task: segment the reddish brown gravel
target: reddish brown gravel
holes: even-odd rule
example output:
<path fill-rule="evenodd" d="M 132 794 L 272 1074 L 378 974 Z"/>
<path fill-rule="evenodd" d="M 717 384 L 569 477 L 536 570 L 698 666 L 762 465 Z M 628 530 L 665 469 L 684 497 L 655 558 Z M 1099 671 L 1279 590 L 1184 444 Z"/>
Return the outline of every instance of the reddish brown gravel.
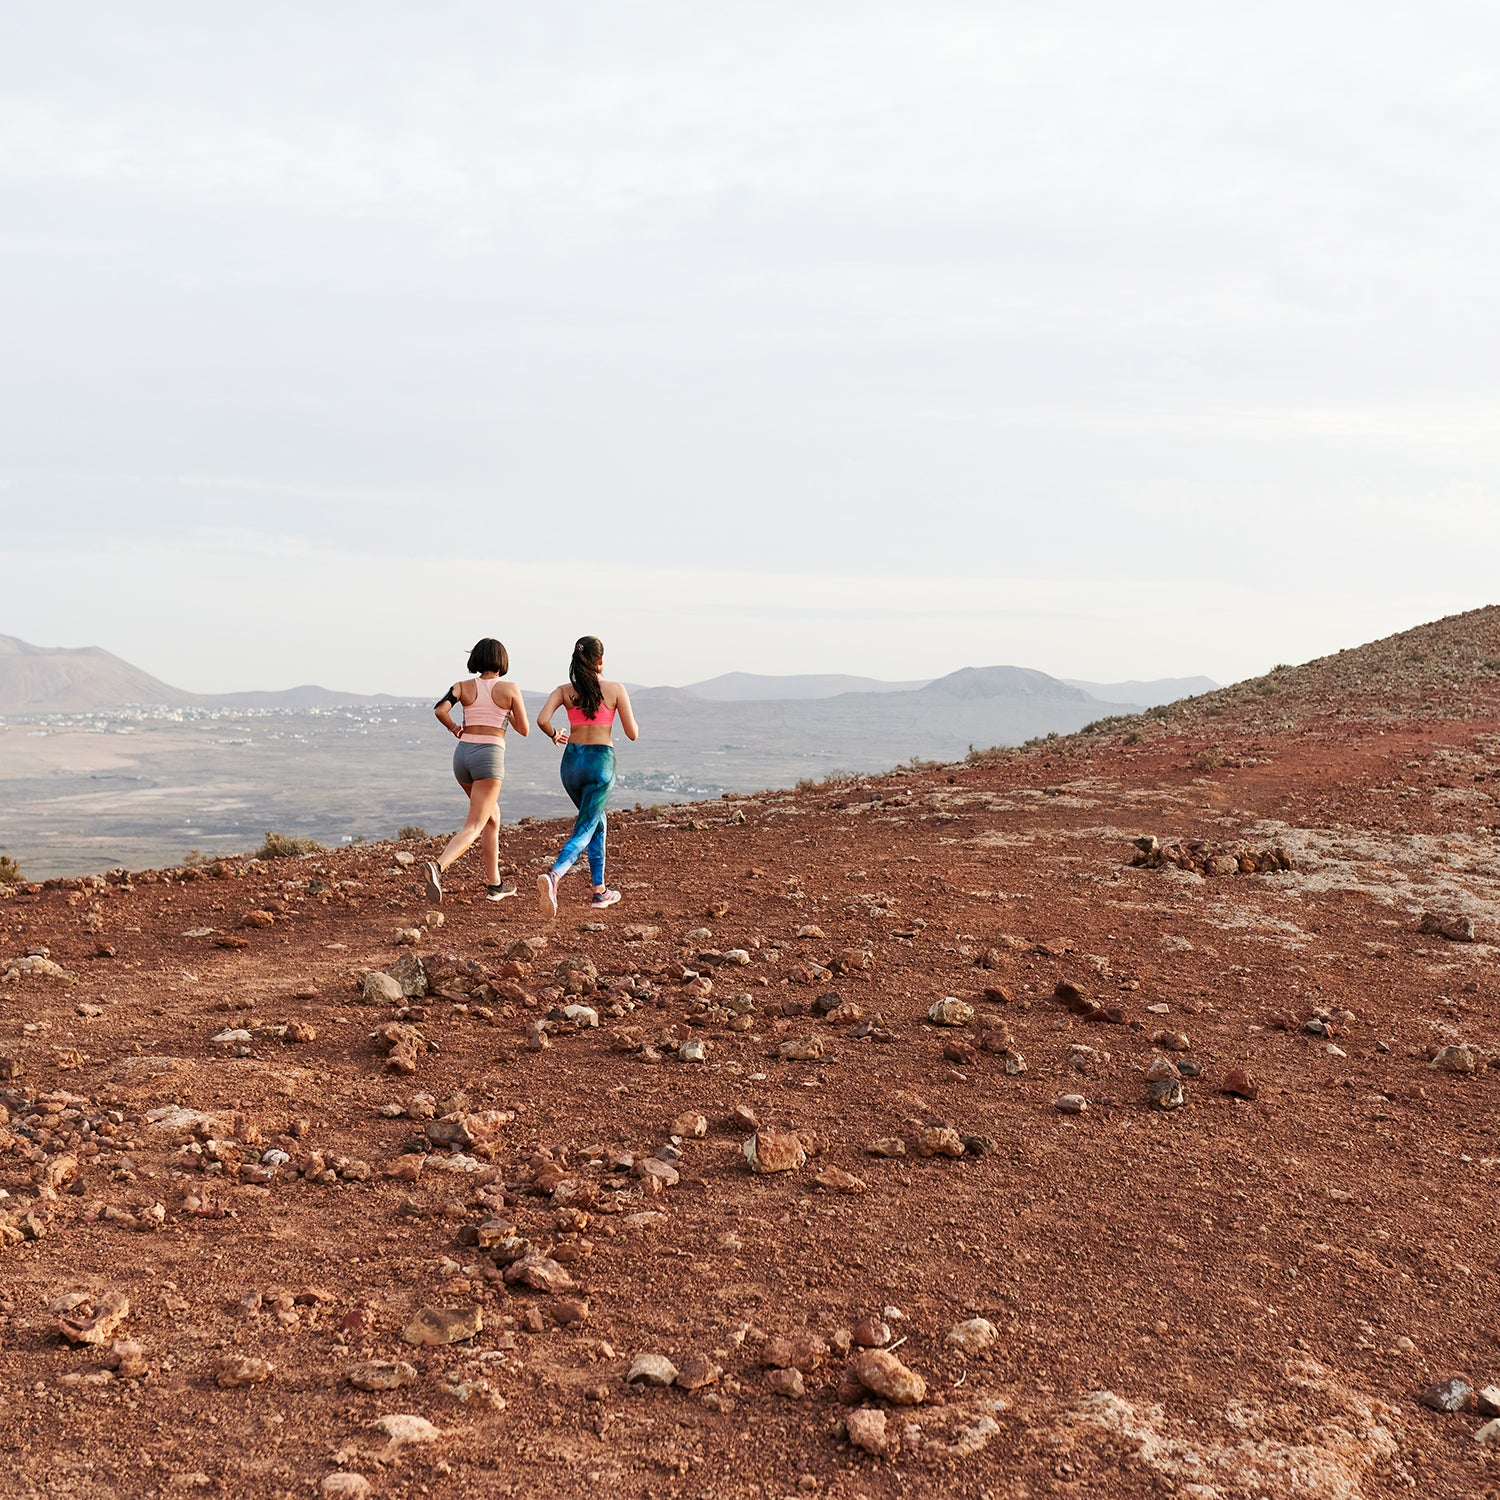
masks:
<path fill-rule="evenodd" d="M 533 909 L 533 875 L 558 842 L 558 825 L 507 827 L 502 850 L 523 894 L 496 906 L 462 864 L 433 926 L 414 843 L 6 889 L 0 922 L 0 1493 L 19 1496 L 311 1496 L 334 1473 L 326 1494 L 740 1496 L 1500 1496 L 1500 1445 L 1475 1441 L 1484 1413 L 1423 1406 L 1437 1382 L 1500 1385 L 1500 1026 L 1500 626 L 1487 610 L 1168 710 L 1018 752 L 704 805 L 612 814 L 610 871 L 624 902 L 596 915 L 576 873 L 550 926 Z M 884 1323 L 902 1400 L 873 1393 L 861 1336 Z M 757 1133 L 798 1139 L 753 1173 L 743 1147 Z M 1473 942 L 1420 931 L 1426 915 L 1472 918 Z M 950 995 L 975 1008 L 967 1026 L 935 1025 L 928 1011 Z M 1184 1105 L 1151 1109 L 1147 1068 L 1158 1081 L 1180 1080 Z M 1238 856 L 1272 848 L 1291 868 L 1244 873 Z M 1188 861 L 1134 864 L 1151 838 Z M 973 1318 L 993 1324 L 994 1339 L 947 1336 Z"/>

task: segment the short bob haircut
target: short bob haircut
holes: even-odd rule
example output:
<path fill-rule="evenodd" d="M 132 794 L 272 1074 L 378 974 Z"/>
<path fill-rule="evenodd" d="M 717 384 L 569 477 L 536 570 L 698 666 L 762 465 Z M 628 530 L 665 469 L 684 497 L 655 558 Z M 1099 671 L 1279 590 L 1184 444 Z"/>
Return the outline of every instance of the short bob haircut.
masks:
<path fill-rule="evenodd" d="M 467 666 L 469 671 L 477 674 L 484 672 L 496 672 L 503 676 L 507 674 L 509 665 L 506 649 L 500 641 L 493 638 L 484 638 L 477 642 L 469 654 Z"/>

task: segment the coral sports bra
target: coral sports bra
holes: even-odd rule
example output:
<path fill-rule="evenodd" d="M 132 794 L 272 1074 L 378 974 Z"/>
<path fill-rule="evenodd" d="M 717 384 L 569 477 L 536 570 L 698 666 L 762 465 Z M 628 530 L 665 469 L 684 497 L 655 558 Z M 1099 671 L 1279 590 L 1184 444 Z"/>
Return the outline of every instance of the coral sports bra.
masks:
<path fill-rule="evenodd" d="M 579 707 L 565 705 L 569 724 L 573 727 L 585 725 L 612 725 L 616 716 L 616 710 L 612 707 L 601 706 L 593 716 L 585 714 Z"/>

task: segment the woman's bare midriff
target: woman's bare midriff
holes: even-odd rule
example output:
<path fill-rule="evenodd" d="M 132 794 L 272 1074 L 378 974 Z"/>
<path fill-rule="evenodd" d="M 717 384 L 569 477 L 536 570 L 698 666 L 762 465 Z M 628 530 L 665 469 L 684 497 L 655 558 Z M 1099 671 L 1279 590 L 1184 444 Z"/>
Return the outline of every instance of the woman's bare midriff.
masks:
<path fill-rule="evenodd" d="M 569 728 L 568 735 L 570 743 L 582 745 L 606 745 L 611 743 L 611 726 L 583 724 Z"/>

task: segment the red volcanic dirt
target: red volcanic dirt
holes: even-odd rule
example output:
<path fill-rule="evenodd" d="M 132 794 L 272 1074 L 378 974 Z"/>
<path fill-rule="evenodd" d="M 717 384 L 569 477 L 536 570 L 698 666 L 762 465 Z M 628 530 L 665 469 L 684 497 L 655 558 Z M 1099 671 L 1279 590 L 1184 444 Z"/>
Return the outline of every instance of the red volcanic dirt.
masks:
<path fill-rule="evenodd" d="M 20 889 L 0 904 L 0 1103 L 0 1492 L 20 1496 L 361 1494 L 412 1495 L 832 1496 L 1500 1496 L 1500 1446 L 1474 1441 L 1484 1414 L 1428 1410 L 1420 1396 L 1446 1377 L 1500 1385 L 1497 1299 L 1500 1049 L 1493 942 L 1500 941 L 1500 719 L 1482 693 L 1442 718 L 1329 710 L 1305 692 L 1299 717 L 1212 714 L 1213 700 L 1029 751 L 762 796 L 612 817 L 611 870 L 625 901 L 596 915 L 575 872 L 555 924 L 540 919 L 531 890 L 561 825 L 509 827 L 502 846 L 522 896 L 485 903 L 472 858 L 456 868 L 436 926 L 401 845 Z M 926 1382 L 921 1404 L 896 1404 L 847 1375 L 849 1331 L 883 1316 L 894 1358 Z M 365 1004 L 365 976 L 418 953 L 436 993 Z M 744 1109 L 792 1155 L 792 1171 L 751 1174 Z M 1180 1064 L 1184 1106 L 1150 1109 L 1148 1066 Z M 665 1355 L 695 1389 L 626 1382 L 640 1355 Z M 371 1360 L 406 1362 L 398 1389 L 358 1390 L 349 1372 Z M 843 1424 L 854 1411 L 884 1415 L 884 1452 L 852 1446 Z M 1426 914 L 1474 921 L 1474 943 L 1419 932 Z M 931 1025 L 928 1008 L 949 995 L 974 1007 L 967 1026 Z M 958 1348 L 949 1331 L 976 1317 L 994 1326 L 989 1348 Z M 402 1339 L 421 1309 L 445 1309 L 434 1346 Z M 545 1018 L 578 1001 L 598 1011 L 598 1029 Z M 1227 874 L 1273 850 L 1290 870 Z M 41 946 L 64 975 L 12 963 Z M 672 1172 L 647 1167 L 677 1131 Z M 868 1154 L 880 1138 L 904 1141 L 904 1157 Z M 879 1415 L 851 1424 L 874 1447 Z"/>

